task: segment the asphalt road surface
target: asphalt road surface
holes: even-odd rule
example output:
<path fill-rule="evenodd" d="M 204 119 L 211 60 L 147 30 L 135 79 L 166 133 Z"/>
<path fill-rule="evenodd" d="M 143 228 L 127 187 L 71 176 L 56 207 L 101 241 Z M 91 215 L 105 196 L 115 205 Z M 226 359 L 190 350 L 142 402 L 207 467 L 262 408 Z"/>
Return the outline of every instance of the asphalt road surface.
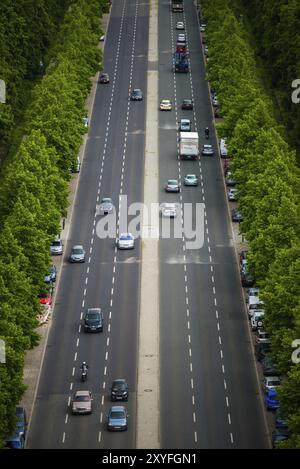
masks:
<path fill-rule="evenodd" d="M 56 304 L 27 442 L 27 448 L 135 448 L 136 395 L 140 270 L 140 242 L 136 242 L 134 250 L 122 252 L 115 250 L 115 239 L 100 239 L 96 233 L 100 218 L 95 212 L 96 205 L 102 197 L 112 197 L 118 213 L 120 195 L 128 195 L 128 203 L 142 201 L 143 189 L 146 102 L 129 102 L 129 91 L 140 87 L 146 95 L 149 10 L 149 1 L 113 1 L 105 48 L 104 69 L 110 76 L 110 84 L 98 86 L 74 210 L 69 242 L 65 247 L 67 255 L 73 244 L 83 244 L 88 255 L 85 264 L 71 265 L 64 261 Z M 159 6 L 159 98 L 170 98 L 175 106 L 172 112 L 160 113 L 159 140 L 161 201 L 184 203 L 205 203 L 205 215 L 203 223 L 204 245 L 197 249 L 188 249 L 185 237 L 160 240 L 160 431 L 162 448 L 267 448 L 267 441 L 242 297 L 241 288 L 231 235 L 221 170 L 218 156 L 202 158 L 194 162 L 180 161 L 177 154 L 178 120 L 184 116 L 193 119 L 193 130 L 198 130 L 201 144 L 204 143 L 204 126 L 212 124 L 212 115 L 204 69 L 197 18 L 193 2 L 185 1 L 185 14 L 171 14 L 168 1 L 160 1 Z M 111 434 L 105 429 L 105 417 L 110 406 L 109 388 L 114 378 L 126 378 L 130 388 L 129 402 L 125 404 L 130 414 L 128 432 Z M 174 74 L 172 70 L 172 55 L 176 41 L 175 23 L 181 19 L 185 20 L 191 64 L 191 74 Z M 102 307 L 106 324 L 103 333 L 86 335 L 80 327 L 81 316 L 88 307 Z M 89 389 L 93 395 L 93 413 L 88 416 L 71 416 L 69 404 L 71 396 L 78 389 Z M 198 187 L 182 187 L 181 194 L 164 194 L 163 187 L 168 178 L 184 178 L 186 173 L 196 173 L 201 181 Z M 181 99 L 194 97 L 195 111 L 180 111 Z M 87 383 L 81 383 L 79 366 L 83 360 L 90 365 Z M 216 149 L 216 140 L 212 137 L 210 141 Z"/>

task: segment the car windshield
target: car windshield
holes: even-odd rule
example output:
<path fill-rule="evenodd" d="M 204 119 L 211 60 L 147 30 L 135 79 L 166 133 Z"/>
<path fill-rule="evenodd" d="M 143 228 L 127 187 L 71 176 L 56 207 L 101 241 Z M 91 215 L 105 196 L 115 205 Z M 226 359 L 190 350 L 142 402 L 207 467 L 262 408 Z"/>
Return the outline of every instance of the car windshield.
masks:
<path fill-rule="evenodd" d="M 178 185 L 177 180 L 169 180 L 168 183 L 170 185 L 177 185 L 177 183 Z"/>
<path fill-rule="evenodd" d="M 96 312 L 89 312 L 87 315 L 87 319 L 90 320 L 99 320 L 100 318 L 100 314 Z"/>
<path fill-rule="evenodd" d="M 61 244 L 61 242 L 59 241 L 52 241 L 51 245 L 52 243 L 52 246 L 60 246 Z"/>
<path fill-rule="evenodd" d="M 76 403 L 77 402 L 88 402 L 90 401 L 90 397 L 86 395 L 83 396 L 81 395 L 77 396 L 75 398 Z"/>
<path fill-rule="evenodd" d="M 131 235 L 127 234 L 123 235 L 121 235 L 120 239 L 123 240 L 131 240 L 132 239 Z"/>
<path fill-rule="evenodd" d="M 111 199 L 107 198 L 103 198 L 105 199 L 102 199 L 102 203 L 105 204 L 111 203 Z"/>
<path fill-rule="evenodd" d="M 74 254 L 81 254 L 83 253 L 83 249 L 81 248 L 76 248 L 74 249 L 73 247 L 72 252 Z"/>
<path fill-rule="evenodd" d="M 124 411 L 112 411 L 111 414 L 111 419 L 120 419 L 125 418 L 125 414 Z"/>

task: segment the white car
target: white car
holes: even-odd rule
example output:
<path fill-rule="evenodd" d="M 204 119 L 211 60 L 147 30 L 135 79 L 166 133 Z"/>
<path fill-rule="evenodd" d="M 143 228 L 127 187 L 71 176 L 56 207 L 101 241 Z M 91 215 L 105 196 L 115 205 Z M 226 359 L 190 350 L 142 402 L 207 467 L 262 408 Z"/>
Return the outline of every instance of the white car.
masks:
<path fill-rule="evenodd" d="M 263 302 L 260 301 L 259 296 L 253 296 L 251 297 L 250 297 L 248 302 L 247 305 L 248 315 L 251 316 L 253 311 L 253 310 L 257 309 L 261 309 L 260 306 L 262 306 Z"/>
<path fill-rule="evenodd" d="M 184 22 L 180 21 L 179 20 L 176 24 L 176 29 L 179 30 L 183 30 L 185 29 L 184 24 Z"/>
<path fill-rule="evenodd" d="M 212 102 L 213 106 L 218 107 L 219 105 L 218 99 L 217 96 L 218 95 L 214 95 L 212 99 Z"/>
<path fill-rule="evenodd" d="M 130 233 L 121 233 L 117 243 L 119 249 L 133 249 L 134 247 L 134 238 L 132 234 Z"/>
<path fill-rule="evenodd" d="M 220 155 L 223 159 L 224 158 L 228 157 L 228 151 L 227 147 L 226 140 L 227 139 L 224 138 L 220 139 Z"/>
<path fill-rule="evenodd" d="M 50 250 L 50 254 L 53 255 L 62 255 L 63 251 L 63 247 L 62 240 L 59 238 L 57 238 L 51 242 Z"/>
<path fill-rule="evenodd" d="M 270 337 L 269 333 L 264 330 L 259 328 L 256 332 L 257 336 L 257 341 L 259 344 L 262 343 L 270 343 Z"/>
<path fill-rule="evenodd" d="M 177 39 L 177 43 L 184 43 L 186 42 L 186 38 L 185 34 L 182 33 L 178 35 Z"/>
<path fill-rule="evenodd" d="M 162 99 L 160 103 L 160 110 L 165 111 L 163 110 L 170 111 L 172 110 L 172 104 L 170 100 L 168 99 Z"/>
<path fill-rule="evenodd" d="M 212 145 L 208 144 L 204 144 L 201 152 L 203 156 L 213 156 L 214 154 L 214 150 Z"/>
<path fill-rule="evenodd" d="M 238 189 L 234 188 L 230 188 L 227 192 L 228 200 L 231 201 L 236 201 L 237 199 Z"/>
<path fill-rule="evenodd" d="M 256 310 L 251 317 L 251 327 L 253 331 L 257 330 L 259 327 L 260 329 L 263 324 L 262 322 L 263 320 L 264 314 L 265 314 L 263 310 Z"/>
<path fill-rule="evenodd" d="M 204 24 L 203 22 L 200 26 L 200 32 L 205 32 L 206 26 L 205 22 Z"/>
<path fill-rule="evenodd" d="M 170 218 L 175 218 L 177 215 L 177 207 L 175 203 L 163 203 L 161 207 L 161 213 L 163 217 Z"/>
<path fill-rule="evenodd" d="M 276 388 L 280 386 L 281 385 L 281 381 L 279 376 L 265 376 L 262 381 L 262 387 L 264 392 L 268 391 L 267 390 Z"/>

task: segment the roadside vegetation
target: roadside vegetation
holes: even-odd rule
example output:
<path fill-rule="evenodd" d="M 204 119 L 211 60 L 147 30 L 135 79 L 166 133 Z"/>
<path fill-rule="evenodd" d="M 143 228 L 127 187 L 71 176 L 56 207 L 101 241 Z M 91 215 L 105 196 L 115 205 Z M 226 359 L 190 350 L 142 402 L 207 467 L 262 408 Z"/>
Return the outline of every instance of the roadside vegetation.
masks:
<path fill-rule="evenodd" d="M 103 13 L 108 11 L 108 0 L 78 0 L 72 1 L 40 0 L 38 8 L 33 0 L 14 2 L 7 0 L 1 3 L 0 38 L 0 78 L 7 82 L 7 102 L 0 105 L 0 147 L 6 158 L 0 172 L 0 338 L 6 342 L 6 364 L 0 363 L 0 447 L 4 446 L 7 437 L 12 433 L 15 423 L 15 408 L 24 393 L 23 372 L 25 353 L 38 342 L 37 319 L 40 309 L 38 294 L 45 289 L 44 278 L 50 264 L 50 242 L 60 231 L 60 218 L 66 211 L 70 168 L 75 164 L 82 137 L 86 130 L 82 119 L 86 114 L 84 104 L 91 87 L 91 78 L 101 66 L 101 51 L 97 46 L 101 33 L 99 20 Z"/>
<path fill-rule="evenodd" d="M 250 245 L 249 266 L 258 286 L 263 290 L 260 296 L 265 303 L 265 327 L 271 336 L 271 352 L 279 367 L 279 372 L 286 377 L 279 391 L 280 405 L 283 418 L 287 421 L 291 437 L 279 445 L 286 448 L 300 448 L 300 364 L 292 361 L 293 341 L 300 338 L 300 220 L 299 205 L 300 175 L 295 148 L 299 146 L 300 103 L 291 105 L 291 82 L 300 70 L 299 47 L 297 51 L 299 62 L 294 62 L 294 54 L 299 44 L 299 2 L 279 2 L 263 1 L 244 2 L 253 21 L 260 44 L 261 55 L 268 68 L 277 99 L 273 100 L 260 74 L 250 34 L 245 26 L 245 14 L 240 2 L 231 0 L 201 0 L 202 13 L 206 23 L 206 39 L 209 50 L 209 58 L 207 64 L 207 77 L 211 85 L 217 92 L 224 122 L 217 124 L 218 135 L 227 137 L 229 153 L 232 157 L 231 168 L 239 185 L 239 208 L 243 215 L 241 230 Z M 282 119 L 278 119 L 278 107 L 283 112 Z"/>

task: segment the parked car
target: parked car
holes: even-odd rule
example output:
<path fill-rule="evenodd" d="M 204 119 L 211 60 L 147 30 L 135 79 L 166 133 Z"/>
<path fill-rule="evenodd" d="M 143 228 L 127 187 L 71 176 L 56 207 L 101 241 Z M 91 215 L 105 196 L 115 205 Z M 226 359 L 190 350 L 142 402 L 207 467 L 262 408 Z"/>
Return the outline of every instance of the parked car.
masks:
<path fill-rule="evenodd" d="M 254 310 L 259 309 L 260 309 L 263 307 L 263 303 L 259 298 L 259 296 L 251 296 L 248 301 L 247 306 L 247 310 L 249 318 L 252 316 Z"/>
<path fill-rule="evenodd" d="M 62 255 L 63 250 L 63 246 L 62 241 L 60 238 L 57 238 L 51 242 L 50 251 L 51 255 Z"/>
<path fill-rule="evenodd" d="M 218 107 L 219 105 L 218 98 L 216 94 L 212 97 L 212 103 L 214 107 Z"/>
<path fill-rule="evenodd" d="M 251 287 L 253 288 L 248 288 L 246 292 L 246 303 L 249 303 L 251 297 L 258 297 L 259 295 L 259 288 L 255 287 Z"/>
<path fill-rule="evenodd" d="M 168 192 L 173 192 L 177 193 L 180 192 L 180 186 L 178 182 L 178 180 L 174 179 L 169 179 L 165 187 L 165 191 Z"/>
<path fill-rule="evenodd" d="M 101 308 L 88 308 L 85 314 L 84 319 L 84 331 L 87 332 L 102 332 L 103 330 L 103 325 L 104 321 L 103 314 Z"/>
<path fill-rule="evenodd" d="M 290 433 L 287 428 L 278 428 L 273 431 L 272 434 L 272 446 L 274 450 L 277 446 L 277 444 L 288 439 L 290 437 Z"/>
<path fill-rule="evenodd" d="M 241 273 L 241 278 L 242 286 L 245 287 L 250 287 L 254 285 L 254 278 L 252 274 L 246 270 L 242 270 Z"/>
<path fill-rule="evenodd" d="M 183 99 L 181 107 L 184 110 L 193 110 L 193 101 L 190 99 Z"/>
<path fill-rule="evenodd" d="M 120 400 L 123 401 L 128 401 L 129 394 L 128 385 L 125 379 L 115 379 L 112 384 L 111 391 L 111 400 L 114 401 Z"/>
<path fill-rule="evenodd" d="M 200 32 L 205 32 L 206 28 L 206 24 L 204 23 L 203 22 L 200 26 Z"/>
<path fill-rule="evenodd" d="M 222 116 L 221 111 L 219 107 L 215 107 L 214 110 L 214 117 L 217 118 L 222 118 Z"/>
<path fill-rule="evenodd" d="M 237 180 L 233 177 L 233 175 L 231 171 L 228 171 L 225 178 L 225 182 L 227 186 L 232 187 L 230 186 L 235 186 L 237 184 Z"/>
<path fill-rule="evenodd" d="M 257 336 L 257 343 L 270 343 L 270 337 L 269 333 L 264 330 L 260 328 L 258 328 L 256 332 Z"/>
<path fill-rule="evenodd" d="M 6 443 L 8 448 L 13 449 L 24 449 L 26 436 L 27 426 L 27 420 L 25 408 L 20 406 L 16 406 L 16 424 L 14 433 L 9 438 Z"/>
<path fill-rule="evenodd" d="M 117 245 L 119 249 L 133 249 L 134 247 L 134 238 L 132 234 L 130 233 L 121 233 L 117 241 Z"/>
<path fill-rule="evenodd" d="M 229 201 L 236 201 L 238 196 L 238 189 L 234 188 L 231 188 L 227 190 L 227 196 Z"/>
<path fill-rule="evenodd" d="M 81 161 L 79 156 L 78 155 L 75 161 L 72 165 L 70 170 L 72 174 L 73 173 L 79 173 L 81 168 Z"/>
<path fill-rule="evenodd" d="M 187 186 L 198 186 L 198 179 L 196 175 L 194 174 L 187 174 L 184 179 L 184 185 Z"/>
<path fill-rule="evenodd" d="M 110 80 L 109 75 L 108 73 L 104 73 L 104 72 L 100 74 L 99 81 L 101 84 L 105 84 L 109 83 Z"/>
<path fill-rule="evenodd" d="M 281 381 L 279 376 L 274 376 L 270 375 L 272 376 L 265 376 L 262 380 L 262 388 L 265 393 L 268 389 L 278 388 L 281 384 Z"/>
<path fill-rule="evenodd" d="M 278 408 L 279 406 L 279 400 L 278 398 L 276 389 L 272 388 L 266 391 L 264 395 L 264 399 L 265 405 L 267 410 L 274 410 Z"/>
<path fill-rule="evenodd" d="M 53 263 L 53 265 L 49 267 L 48 273 L 44 278 L 45 283 L 49 284 L 57 282 L 56 281 L 57 273 L 57 269 L 55 265 Z"/>
<path fill-rule="evenodd" d="M 163 111 L 171 111 L 172 109 L 172 104 L 170 100 L 168 99 L 162 99 L 160 103 L 160 110 Z"/>
<path fill-rule="evenodd" d="M 255 345 L 255 353 L 256 357 L 259 362 L 263 361 L 264 359 L 270 351 L 270 343 L 259 343 Z"/>
<path fill-rule="evenodd" d="M 76 391 L 73 397 L 71 406 L 72 412 L 72 414 L 76 415 L 83 414 L 91 414 L 92 412 L 92 395 L 90 391 L 86 390 Z"/>
<path fill-rule="evenodd" d="M 179 131 L 186 132 L 192 131 L 191 130 L 191 121 L 188 119 L 181 119 L 179 125 Z"/>
<path fill-rule="evenodd" d="M 208 144 L 204 144 L 202 148 L 201 154 L 204 156 L 213 156 L 214 154 L 214 149 L 212 145 Z"/>
<path fill-rule="evenodd" d="M 139 101 L 143 100 L 143 94 L 141 90 L 142 89 L 133 89 L 131 93 L 131 98 L 129 98 L 133 101 Z"/>
<path fill-rule="evenodd" d="M 282 417 L 280 407 L 276 410 L 275 415 L 275 425 L 276 429 L 281 428 L 287 428 L 287 424 L 285 420 Z"/>
<path fill-rule="evenodd" d="M 231 218 L 233 222 L 241 222 L 243 218 L 242 219 L 242 215 L 241 212 L 237 209 L 233 209 L 231 212 Z"/>
<path fill-rule="evenodd" d="M 108 415 L 107 416 L 107 429 L 110 431 L 126 431 L 128 426 L 128 416 L 126 408 L 123 406 L 112 406 L 109 411 Z"/>
<path fill-rule="evenodd" d="M 53 290 L 54 289 L 50 288 L 44 292 L 40 293 L 39 296 L 39 302 L 40 304 L 50 306 L 52 303 L 52 298 Z"/>
<path fill-rule="evenodd" d="M 220 156 L 223 158 L 228 158 L 228 151 L 226 142 L 226 138 L 221 138 L 220 141 Z"/>
<path fill-rule="evenodd" d="M 266 355 L 264 359 L 263 357 L 262 364 L 263 373 L 266 377 L 267 376 L 277 375 L 277 365 L 274 361 L 270 356 Z"/>
<path fill-rule="evenodd" d="M 110 214 L 114 212 L 114 206 L 111 198 L 109 198 L 105 197 L 107 198 L 102 198 L 100 203 L 99 210 L 99 214 L 101 215 L 105 215 Z"/>
<path fill-rule="evenodd" d="M 163 203 L 165 204 L 161 204 L 161 211 L 162 217 L 169 218 L 175 218 L 177 215 L 177 208 L 175 203 Z"/>
<path fill-rule="evenodd" d="M 264 314 L 265 314 L 263 310 L 255 310 L 252 316 L 251 317 L 251 325 L 252 331 L 256 331 L 257 329 L 263 325 L 263 320 Z"/>
<path fill-rule="evenodd" d="M 72 263 L 81 263 L 85 262 L 85 252 L 82 245 L 74 245 L 72 248 L 69 258 L 69 262 Z"/>

